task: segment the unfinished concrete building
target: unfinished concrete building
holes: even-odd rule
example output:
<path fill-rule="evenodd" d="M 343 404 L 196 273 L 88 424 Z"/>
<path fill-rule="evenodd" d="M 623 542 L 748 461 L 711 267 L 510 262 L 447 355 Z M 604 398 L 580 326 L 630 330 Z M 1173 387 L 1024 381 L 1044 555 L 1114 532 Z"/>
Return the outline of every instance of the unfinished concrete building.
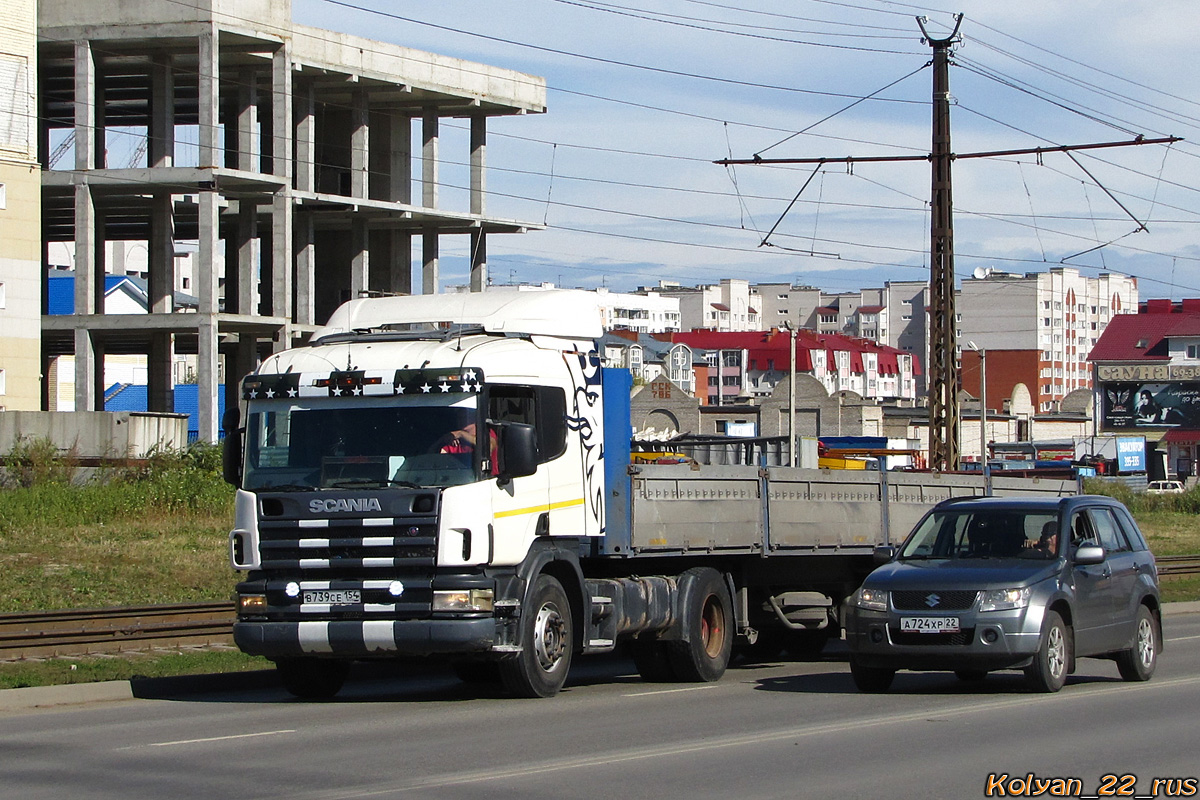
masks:
<path fill-rule="evenodd" d="M 44 363 L 61 354 L 75 354 L 76 410 L 102 409 L 104 355 L 140 352 L 148 357 L 149 411 L 171 411 L 173 353 L 195 353 L 198 363 L 200 439 L 216 441 L 219 371 L 228 377 L 227 397 L 236 398 L 236 383 L 264 355 L 302 341 L 341 301 L 368 293 L 437 293 L 440 241 L 446 235 L 470 236 L 472 289 L 486 287 L 487 236 L 536 226 L 486 215 L 485 157 L 488 117 L 545 111 L 545 82 L 537 77 L 292 23 L 289 0 L 145 0 L 136 4 L 113 0 L 41 0 L 39 7 L 40 160 L 43 166 L 43 240 L 74 242 L 75 314 L 42 317 Z M 144 241 L 149 255 L 150 314 L 104 314 L 105 240 Z M 469 208 L 450 212 L 439 207 L 439 164 L 447 160 L 469 162 Z M 196 248 L 195 312 L 182 313 L 173 307 L 175 256 L 180 247 Z M 439 156 L 439 128 L 447 118 L 467 119 L 469 152 Z M 129 163 L 108 164 L 108 140 L 116 131 L 141 133 L 144 142 Z M 53 164 L 73 149 L 73 163 Z"/>

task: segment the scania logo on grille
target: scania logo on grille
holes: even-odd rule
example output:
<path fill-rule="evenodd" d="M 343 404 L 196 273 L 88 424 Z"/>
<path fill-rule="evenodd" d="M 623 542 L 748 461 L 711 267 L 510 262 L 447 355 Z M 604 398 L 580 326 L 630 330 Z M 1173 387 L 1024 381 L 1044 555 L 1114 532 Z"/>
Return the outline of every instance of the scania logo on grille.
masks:
<path fill-rule="evenodd" d="M 931 608 L 938 606 L 941 600 L 940 596 L 935 593 L 928 595 L 925 599 L 925 604 Z"/>
<path fill-rule="evenodd" d="M 311 513 L 360 512 L 381 511 L 381 506 L 378 498 L 340 498 L 338 499 L 314 499 L 310 501 L 309 508 Z"/>

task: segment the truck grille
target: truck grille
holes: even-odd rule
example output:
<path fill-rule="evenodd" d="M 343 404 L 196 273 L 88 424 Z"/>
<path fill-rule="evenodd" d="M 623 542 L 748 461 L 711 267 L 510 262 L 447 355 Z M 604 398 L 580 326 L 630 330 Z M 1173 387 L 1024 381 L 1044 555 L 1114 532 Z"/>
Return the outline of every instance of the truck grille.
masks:
<path fill-rule="evenodd" d="M 433 521 L 419 522 L 398 519 L 381 521 L 389 523 L 365 525 L 363 520 L 349 519 L 331 519 L 318 526 L 295 520 L 260 522 L 260 552 L 262 569 L 266 571 L 284 570 L 385 571 L 389 574 L 399 568 L 433 568 L 437 554 L 436 528 Z"/>
<path fill-rule="evenodd" d="M 965 610 L 974 607 L 978 592 L 974 590 L 899 590 L 891 592 L 892 602 L 895 609 L 909 611 L 926 611 Z M 936 595 L 937 602 L 932 604 L 930 599 Z"/>

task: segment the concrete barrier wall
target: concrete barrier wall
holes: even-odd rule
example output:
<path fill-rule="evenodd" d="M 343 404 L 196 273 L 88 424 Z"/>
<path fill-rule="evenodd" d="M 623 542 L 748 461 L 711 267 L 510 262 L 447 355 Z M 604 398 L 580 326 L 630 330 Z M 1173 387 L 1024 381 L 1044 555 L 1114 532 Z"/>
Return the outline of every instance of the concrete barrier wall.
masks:
<path fill-rule="evenodd" d="M 35 440 L 49 438 L 63 454 L 74 450 L 74 455 L 82 459 L 144 457 L 156 448 L 178 450 L 187 447 L 187 415 L 170 413 L 126 412 L 67 412 L 7 411 L 0 414 L 0 453 L 9 453 L 20 439 Z"/>

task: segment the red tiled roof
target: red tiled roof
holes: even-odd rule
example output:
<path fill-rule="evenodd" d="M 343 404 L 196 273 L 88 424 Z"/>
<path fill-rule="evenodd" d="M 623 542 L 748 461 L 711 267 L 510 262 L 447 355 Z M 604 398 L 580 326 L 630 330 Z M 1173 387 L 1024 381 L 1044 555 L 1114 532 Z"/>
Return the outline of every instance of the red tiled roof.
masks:
<path fill-rule="evenodd" d="M 1162 313 L 1119 314 L 1112 318 L 1089 355 L 1089 361 L 1165 361 L 1169 359 L 1165 343 L 1168 333 L 1188 320 L 1195 320 L 1195 324 L 1200 324 L 1200 314 Z"/>
<path fill-rule="evenodd" d="M 881 305 L 873 305 L 869 306 L 861 306 L 857 309 L 859 314 L 876 314 L 882 311 L 886 307 Z"/>

